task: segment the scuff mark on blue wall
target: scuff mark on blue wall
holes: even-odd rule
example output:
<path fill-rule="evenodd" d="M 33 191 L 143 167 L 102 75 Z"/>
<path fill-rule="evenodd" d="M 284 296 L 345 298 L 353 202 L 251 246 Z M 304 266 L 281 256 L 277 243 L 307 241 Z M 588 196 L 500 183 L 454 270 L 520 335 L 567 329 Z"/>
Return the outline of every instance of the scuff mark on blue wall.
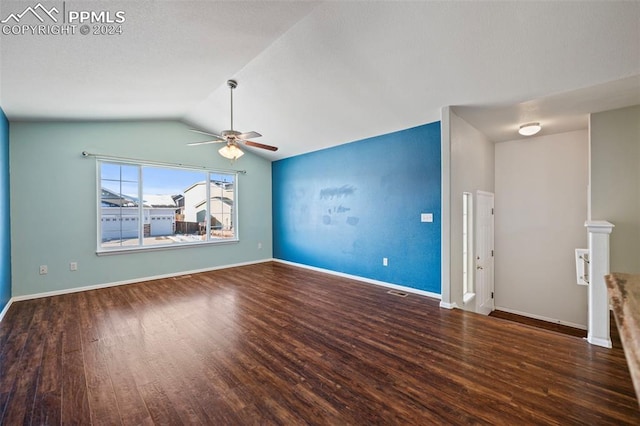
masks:
<path fill-rule="evenodd" d="M 437 293 L 441 292 L 440 276 L 441 180 L 440 147 L 440 123 L 436 122 L 278 161 L 272 164 L 274 251 L 275 258 Z M 420 222 L 420 213 L 432 213 L 435 220 L 431 223 Z M 388 266 L 382 266 L 382 257 L 388 258 Z"/>

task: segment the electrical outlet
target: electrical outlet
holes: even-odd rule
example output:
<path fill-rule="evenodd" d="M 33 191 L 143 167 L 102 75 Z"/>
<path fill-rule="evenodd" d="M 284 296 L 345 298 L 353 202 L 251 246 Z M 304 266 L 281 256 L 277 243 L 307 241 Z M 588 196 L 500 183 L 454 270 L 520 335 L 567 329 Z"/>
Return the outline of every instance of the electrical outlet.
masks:
<path fill-rule="evenodd" d="M 48 269 L 47 265 L 40 265 L 39 270 L 39 274 L 42 275 L 46 275 L 48 273 Z"/>
<path fill-rule="evenodd" d="M 384 257 L 382 261 L 383 266 L 388 266 L 388 258 Z"/>
<path fill-rule="evenodd" d="M 77 262 L 70 262 L 69 267 L 70 271 L 76 271 L 78 270 L 78 266 Z"/>
<path fill-rule="evenodd" d="M 258 242 L 257 248 L 260 249 L 262 249 L 262 243 L 260 242 Z"/>

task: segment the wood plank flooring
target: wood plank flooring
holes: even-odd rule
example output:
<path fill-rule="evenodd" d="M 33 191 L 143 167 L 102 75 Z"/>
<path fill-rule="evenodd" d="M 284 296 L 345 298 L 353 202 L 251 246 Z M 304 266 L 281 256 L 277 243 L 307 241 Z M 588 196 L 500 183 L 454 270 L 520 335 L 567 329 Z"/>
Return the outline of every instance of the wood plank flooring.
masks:
<path fill-rule="evenodd" d="M 587 331 L 585 330 L 567 326 L 560 324 L 549 322 L 507 312 L 503 311 L 495 310 L 488 315 L 495 318 L 499 318 L 527 325 L 534 327 L 565 334 L 576 337 L 585 338 L 587 337 Z M 610 322 L 613 324 L 612 332 L 617 334 L 617 330 L 614 322 Z M 610 318 L 615 321 L 613 317 Z"/>
<path fill-rule="evenodd" d="M 0 424 L 96 424 L 205 424 L 210 425 L 297 424 L 510 424 L 640 424 L 640 412 L 619 340 L 612 350 L 589 345 L 582 339 L 462 311 L 440 309 L 436 300 L 411 294 L 405 298 L 387 294 L 388 289 L 277 263 L 271 262 L 206 273 L 14 303 L 0 325 Z"/>

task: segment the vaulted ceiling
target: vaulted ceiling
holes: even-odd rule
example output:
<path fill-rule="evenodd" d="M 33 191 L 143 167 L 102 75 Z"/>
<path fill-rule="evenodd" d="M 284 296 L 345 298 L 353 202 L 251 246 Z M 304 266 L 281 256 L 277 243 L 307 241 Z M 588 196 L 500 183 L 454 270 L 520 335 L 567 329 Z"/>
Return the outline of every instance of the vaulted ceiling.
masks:
<path fill-rule="evenodd" d="M 38 24 L 35 16 L 23 15 L 19 24 L 8 18 L 36 5 L 38 1 L 1 1 L 0 20 L 7 20 L 0 36 L 0 104 L 10 120 L 86 120 L 179 119 L 201 130 L 219 132 L 229 127 L 229 101 L 226 79 L 236 78 L 234 128 L 262 132 L 259 142 L 281 147 L 276 153 L 253 151 L 271 160 L 278 159 L 439 120 L 441 107 L 451 105 L 465 118 L 495 140 L 515 139 L 519 119 L 548 120 L 547 133 L 585 127 L 587 113 L 640 103 L 640 1 L 611 2 L 458 2 L 436 1 L 415 2 L 215 1 L 40 1 L 47 8 L 56 7 L 58 18 L 68 20 L 70 11 L 123 12 L 122 34 L 105 35 L 81 34 L 78 21 L 75 34 L 47 35 L 16 34 L 15 25 Z M 178 145 L 199 140 L 198 135 L 187 131 Z M 211 144 L 192 148 L 213 151 Z"/>

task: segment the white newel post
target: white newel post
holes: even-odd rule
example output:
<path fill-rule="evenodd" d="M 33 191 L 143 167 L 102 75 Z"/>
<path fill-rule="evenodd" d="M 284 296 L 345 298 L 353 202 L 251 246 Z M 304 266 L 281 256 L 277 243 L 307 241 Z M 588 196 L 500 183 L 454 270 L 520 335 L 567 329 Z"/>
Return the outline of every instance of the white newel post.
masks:
<path fill-rule="evenodd" d="M 588 230 L 589 258 L 588 312 L 588 342 L 595 345 L 611 348 L 609 306 L 607 289 L 604 277 L 610 273 L 609 258 L 609 241 L 614 225 L 606 221 L 588 221 L 584 223 Z"/>

